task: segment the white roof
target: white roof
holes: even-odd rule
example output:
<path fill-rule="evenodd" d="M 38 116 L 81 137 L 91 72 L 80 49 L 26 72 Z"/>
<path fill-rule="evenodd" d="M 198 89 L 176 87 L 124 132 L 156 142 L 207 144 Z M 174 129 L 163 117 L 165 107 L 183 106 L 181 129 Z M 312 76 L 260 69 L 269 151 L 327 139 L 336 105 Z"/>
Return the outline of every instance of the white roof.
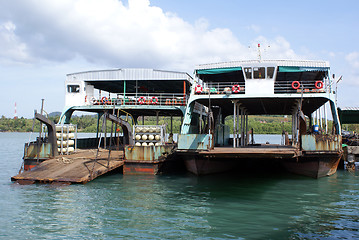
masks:
<path fill-rule="evenodd" d="M 138 68 L 125 68 L 123 69 L 102 70 L 94 71 L 90 71 L 68 74 L 67 77 L 67 81 L 76 80 L 88 81 L 115 80 L 120 80 L 118 81 L 125 80 L 186 80 L 191 81 L 192 77 L 188 74 L 184 72 L 180 72 L 159 70 Z"/>
<path fill-rule="evenodd" d="M 328 68 L 330 67 L 329 62 L 327 61 L 304 60 L 260 60 L 262 61 L 256 60 L 249 60 L 245 61 L 239 61 L 225 62 L 219 63 L 203 64 L 196 66 L 196 70 L 209 69 L 224 68 L 228 68 L 246 66 L 250 65 L 257 66 L 263 65 L 280 66 L 306 67 Z"/>

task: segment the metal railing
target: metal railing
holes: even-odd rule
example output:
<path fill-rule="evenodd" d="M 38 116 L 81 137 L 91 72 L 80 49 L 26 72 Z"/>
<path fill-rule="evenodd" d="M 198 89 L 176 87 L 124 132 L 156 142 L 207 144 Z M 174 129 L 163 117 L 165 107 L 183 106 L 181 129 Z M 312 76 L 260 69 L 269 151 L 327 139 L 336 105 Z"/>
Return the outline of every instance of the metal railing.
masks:
<path fill-rule="evenodd" d="M 245 94 L 245 82 L 208 82 L 210 83 L 205 83 L 202 85 L 198 84 L 193 86 L 195 95 L 196 94 Z"/>
<path fill-rule="evenodd" d="M 118 94 L 117 97 L 111 97 L 103 96 L 96 98 L 94 97 L 90 99 L 90 105 L 151 105 L 155 106 L 157 105 L 162 106 L 160 105 L 173 106 L 186 106 L 188 97 L 181 94 L 157 94 L 149 93 L 127 94 L 124 95 Z"/>
<path fill-rule="evenodd" d="M 322 93 L 327 92 L 329 85 L 325 82 L 327 81 L 317 80 L 302 80 L 298 81 L 275 81 L 274 88 L 274 92 L 275 94 L 296 93 Z"/>

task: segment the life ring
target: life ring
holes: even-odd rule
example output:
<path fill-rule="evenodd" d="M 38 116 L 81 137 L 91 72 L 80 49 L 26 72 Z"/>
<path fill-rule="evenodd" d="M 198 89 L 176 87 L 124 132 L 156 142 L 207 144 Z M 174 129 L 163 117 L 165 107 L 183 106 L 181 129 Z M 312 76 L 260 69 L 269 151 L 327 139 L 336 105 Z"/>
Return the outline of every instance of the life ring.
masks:
<path fill-rule="evenodd" d="M 323 88 L 324 85 L 322 81 L 316 81 L 315 83 L 315 87 L 316 89 L 320 89 Z"/>
<path fill-rule="evenodd" d="M 139 104 L 141 104 L 141 105 L 145 104 L 145 100 L 146 101 L 145 97 L 141 96 L 138 100 Z"/>
<path fill-rule="evenodd" d="M 158 98 L 154 96 L 153 98 L 152 96 L 151 103 L 155 105 L 156 104 L 158 104 Z"/>
<path fill-rule="evenodd" d="M 199 94 L 202 93 L 203 89 L 204 88 L 200 85 L 197 85 L 195 88 L 195 93 Z"/>
<path fill-rule="evenodd" d="M 103 104 L 108 104 L 108 98 L 104 96 L 104 97 L 101 98 L 102 105 Z"/>
<path fill-rule="evenodd" d="M 85 95 L 85 104 L 87 101 L 87 95 Z"/>
<path fill-rule="evenodd" d="M 91 99 L 91 102 L 94 106 L 97 102 L 97 101 L 93 96 Z"/>
<path fill-rule="evenodd" d="M 235 93 L 239 93 L 241 89 L 239 85 L 235 84 L 237 85 L 233 85 L 232 88 L 232 92 Z"/>
<path fill-rule="evenodd" d="M 300 82 L 298 81 L 293 81 L 291 85 L 293 89 L 297 90 L 298 89 L 300 88 Z"/>

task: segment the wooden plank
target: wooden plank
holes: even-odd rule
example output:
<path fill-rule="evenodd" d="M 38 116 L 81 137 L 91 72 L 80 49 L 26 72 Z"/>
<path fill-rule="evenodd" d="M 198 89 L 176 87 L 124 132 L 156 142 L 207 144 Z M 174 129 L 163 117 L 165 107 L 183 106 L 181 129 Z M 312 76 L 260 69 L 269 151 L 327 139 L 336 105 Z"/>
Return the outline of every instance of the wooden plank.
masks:
<path fill-rule="evenodd" d="M 111 150 L 110 160 L 108 162 L 108 155 L 109 151 L 104 149 L 100 149 L 96 159 L 97 149 L 91 149 L 87 150 L 79 150 L 75 153 L 70 155 L 62 155 L 52 159 L 46 160 L 30 171 L 26 171 L 11 178 L 14 181 L 21 180 L 25 180 L 48 183 L 53 182 L 85 183 L 94 179 L 99 176 L 122 166 L 123 166 L 123 151 L 119 151 Z"/>

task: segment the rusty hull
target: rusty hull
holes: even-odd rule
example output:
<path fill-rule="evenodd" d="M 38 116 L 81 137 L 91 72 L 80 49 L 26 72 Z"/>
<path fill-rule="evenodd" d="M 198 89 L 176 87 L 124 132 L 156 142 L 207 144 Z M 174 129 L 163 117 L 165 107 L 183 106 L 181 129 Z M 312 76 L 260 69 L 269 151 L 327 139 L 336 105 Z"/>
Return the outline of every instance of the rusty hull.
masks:
<path fill-rule="evenodd" d="M 167 145 L 153 146 L 125 146 L 125 151 L 123 174 L 129 174 L 133 175 L 141 174 L 154 175 L 158 174 L 163 163 L 163 162 L 167 160 L 167 157 L 174 153 L 175 144 L 165 144 Z"/>
<path fill-rule="evenodd" d="M 335 173 L 339 164 L 341 157 L 343 153 L 342 146 L 342 139 L 340 135 L 330 135 L 314 134 L 310 135 L 301 135 L 301 144 L 302 150 L 299 157 L 287 160 L 282 163 L 288 171 L 294 173 L 302 175 L 309 176 L 314 178 L 318 178 L 331 175 Z"/>
<path fill-rule="evenodd" d="M 339 135 L 324 135 L 320 134 L 316 135 L 314 134 L 310 134 L 312 135 L 302 135 L 301 138 L 301 143 L 302 151 L 305 152 L 322 152 L 324 153 L 328 151 L 331 152 L 342 152 L 342 137 Z"/>

